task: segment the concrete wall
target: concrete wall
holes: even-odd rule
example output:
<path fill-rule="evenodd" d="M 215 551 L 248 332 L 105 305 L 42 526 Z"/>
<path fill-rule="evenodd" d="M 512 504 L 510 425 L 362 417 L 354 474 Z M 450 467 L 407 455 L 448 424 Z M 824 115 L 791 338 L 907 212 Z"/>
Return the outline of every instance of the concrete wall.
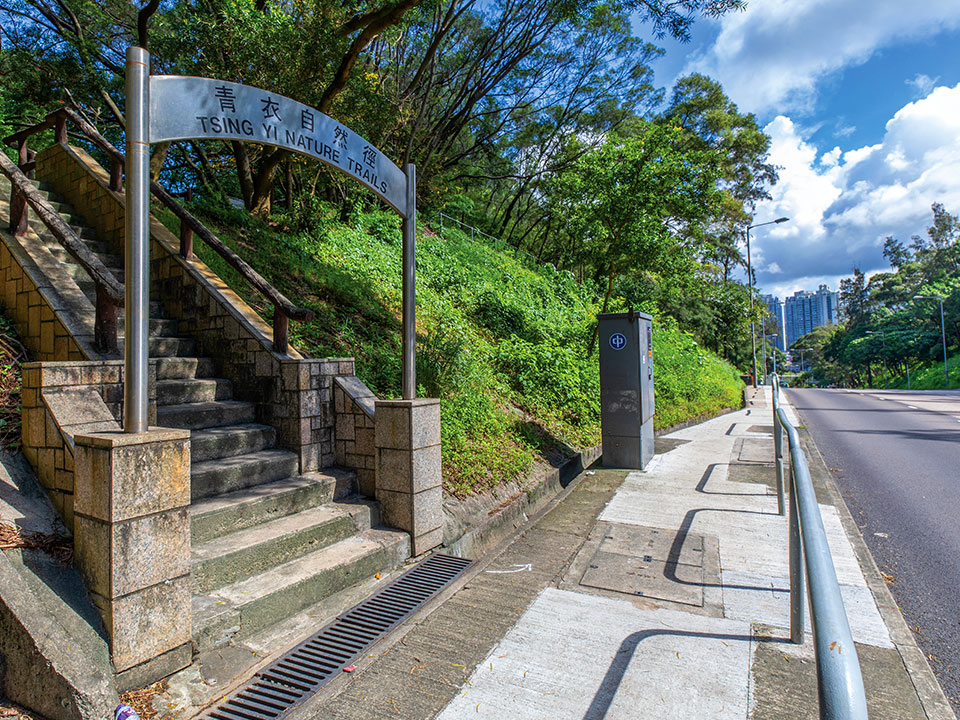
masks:
<path fill-rule="evenodd" d="M 22 428 L 23 452 L 68 528 L 74 530 L 74 435 L 119 429 L 122 416 L 123 386 L 122 360 L 77 362 L 36 362 L 24 364 L 22 374 Z M 155 362 L 150 362 L 149 371 L 148 420 L 153 424 L 156 419 Z"/>

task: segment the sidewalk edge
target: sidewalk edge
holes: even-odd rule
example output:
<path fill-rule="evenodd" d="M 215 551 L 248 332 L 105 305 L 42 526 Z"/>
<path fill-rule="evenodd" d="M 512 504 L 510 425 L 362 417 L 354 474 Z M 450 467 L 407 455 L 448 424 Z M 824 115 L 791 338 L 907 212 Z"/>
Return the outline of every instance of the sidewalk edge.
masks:
<path fill-rule="evenodd" d="M 882 618 L 899 653 L 925 713 L 930 720 L 958 720 L 953 711 L 923 652 L 919 647 L 881 573 L 848 507 L 817 446 L 804 425 L 798 428 L 808 458 L 815 458 L 815 462 L 810 464 L 810 469 L 821 474 L 851 545 Z"/>

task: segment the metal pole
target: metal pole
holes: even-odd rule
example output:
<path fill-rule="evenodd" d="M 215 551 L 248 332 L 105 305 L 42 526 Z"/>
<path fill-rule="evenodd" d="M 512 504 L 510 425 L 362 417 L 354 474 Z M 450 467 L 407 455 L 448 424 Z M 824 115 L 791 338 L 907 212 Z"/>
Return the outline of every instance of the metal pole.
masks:
<path fill-rule="evenodd" d="M 783 461 L 782 428 L 777 411 L 779 400 L 779 388 L 777 383 L 772 388 L 774 410 L 773 414 L 774 418 L 775 464 L 777 484 L 778 514 L 785 515 L 784 477 L 783 470 Z"/>
<path fill-rule="evenodd" d="M 126 52 L 126 124 L 125 257 L 124 402 L 124 431 L 128 433 L 140 433 L 148 430 L 148 373 L 149 351 L 148 337 L 149 309 L 149 222 L 150 188 L 149 166 L 150 158 L 149 133 L 149 53 L 143 48 L 131 45 Z"/>
<path fill-rule="evenodd" d="M 790 582 L 790 623 L 791 641 L 796 644 L 802 644 L 804 639 L 804 588 L 803 559 L 796 489 L 796 478 L 791 471 L 791 480 L 787 483 L 790 503 L 788 521 L 788 551 Z M 780 419 L 779 392 L 779 385 L 774 385 L 771 390 L 773 407 L 776 466 L 778 485 L 778 508 L 781 515 L 784 511 L 784 481 L 782 460 L 783 454 L 782 438 L 783 424 Z"/>
<path fill-rule="evenodd" d="M 885 335 L 884 331 L 881 331 L 881 335 L 883 356 L 884 387 L 888 390 L 887 369 L 886 357 L 885 340 Z"/>
<path fill-rule="evenodd" d="M 813 622 L 821 718 L 868 718 L 861 670 L 843 602 L 807 463 L 797 431 L 787 423 L 795 489 L 794 495 L 800 516 L 803 520 L 800 530 L 803 543 L 803 556 L 809 583 L 810 613 Z"/>
<path fill-rule="evenodd" d="M 943 349 L 944 361 L 945 383 L 945 389 L 949 389 L 949 378 L 947 366 L 947 349 L 945 337 L 944 311 L 943 308 L 943 300 L 939 298 L 941 321 L 941 326 Z"/>
<path fill-rule="evenodd" d="M 909 357 L 905 358 L 906 370 L 908 387 L 908 391 L 911 390 L 911 384 L 909 366 Z"/>
<path fill-rule="evenodd" d="M 749 227 L 746 228 L 746 241 L 748 260 L 748 281 L 750 305 L 751 329 L 752 359 L 752 369 L 753 387 L 757 388 L 757 373 L 755 331 L 753 313 L 753 280 L 750 249 Z"/>
<path fill-rule="evenodd" d="M 403 340 L 402 347 L 402 397 L 407 400 L 416 398 L 415 355 L 416 350 L 415 311 L 415 267 L 416 245 L 416 170 L 414 164 L 407 164 L 404 169 L 407 178 L 406 199 L 406 215 L 402 224 L 403 246 L 402 315 Z"/>
<path fill-rule="evenodd" d="M 764 380 L 766 381 L 767 376 L 766 355 L 766 338 L 767 337 L 763 336 L 761 342 L 762 366 Z"/>

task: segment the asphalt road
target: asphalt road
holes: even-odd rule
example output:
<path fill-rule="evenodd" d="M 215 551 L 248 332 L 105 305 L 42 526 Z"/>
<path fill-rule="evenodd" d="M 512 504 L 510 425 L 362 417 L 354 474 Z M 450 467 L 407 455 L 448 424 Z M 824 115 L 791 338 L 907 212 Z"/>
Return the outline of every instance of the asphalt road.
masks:
<path fill-rule="evenodd" d="M 954 709 L 960 715 L 960 392 L 954 391 L 817 390 L 788 390 L 791 403 L 795 406 L 831 470 L 881 571 L 888 576 L 889 586 Z"/>

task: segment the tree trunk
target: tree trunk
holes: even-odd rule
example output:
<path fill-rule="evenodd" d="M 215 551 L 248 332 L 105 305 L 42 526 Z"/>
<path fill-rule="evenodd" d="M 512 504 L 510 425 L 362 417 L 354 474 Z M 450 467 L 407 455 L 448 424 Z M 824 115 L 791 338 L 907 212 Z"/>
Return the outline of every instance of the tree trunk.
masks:
<path fill-rule="evenodd" d="M 168 141 L 155 144 L 150 159 L 150 178 L 152 182 L 157 182 L 161 171 L 164 164 L 172 143 Z"/>
<path fill-rule="evenodd" d="M 616 275 L 615 265 L 611 265 L 608 276 L 608 287 L 604 299 L 601 311 L 602 314 L 607 312 L 609 300 L 612 294 L 614 280 Z M 592 354 L 597 342 L 599 330 L 599 324 L 598 322 L 594 329 L 587 355 L 589 358 Z"/>

